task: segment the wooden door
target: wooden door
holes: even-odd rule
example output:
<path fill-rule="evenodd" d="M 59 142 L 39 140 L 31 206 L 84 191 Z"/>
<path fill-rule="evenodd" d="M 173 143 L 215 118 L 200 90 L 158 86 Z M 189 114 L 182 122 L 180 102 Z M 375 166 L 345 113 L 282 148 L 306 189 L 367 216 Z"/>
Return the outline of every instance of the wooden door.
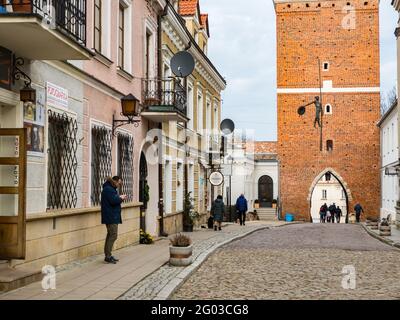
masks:
<path fill-rule="evenodd" d="M 0 260 L 19 259 L 25 259 L 26 235 L 26 139 L 26 129 L 0 129 Z"/>
<path fill-rule="evenodd" d="M 264 176 L 259 179 L 259 198 L 260 206 L 263 208 L 270 208 L 272 207 L 273 195 L 273 181 L 271 177 L 267 176 Z"/>

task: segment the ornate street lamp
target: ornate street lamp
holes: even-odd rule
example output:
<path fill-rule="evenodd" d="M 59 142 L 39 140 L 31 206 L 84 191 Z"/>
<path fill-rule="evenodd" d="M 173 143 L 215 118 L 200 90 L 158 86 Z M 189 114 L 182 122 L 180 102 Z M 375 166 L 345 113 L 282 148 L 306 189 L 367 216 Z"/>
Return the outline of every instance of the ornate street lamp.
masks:
<path fill-rule="evenodd" d="M 36 104 L 36 90 L 31 87 L 32 80 L 31 79 L 24 71 L 20 69 L 24 64 L 25 62 L 23 58 L 17 58 L 13 55 L 13 70 L 12 72 L 14 81 L 23 79 L 22 80 L 24 81 L 25 85 L 20 91 L 20 101 L 27 103 Z"/>
<path fill-rule="evenodd" d="M 121 103 L 122 109 L 121 115 L 127 118 L 127 120 L 117 120 L 115 119 L 115 115 L 113 115 L 113 124 L 112 133 L 114 137 L 115 135 L 115 130 L 120 127 L 127 124 L 134 124 L 135 127 L 138 127 L 141 121 L 140 119 L 134 119 L 140 116 L 140 102 L 136 97 L 131 94 L 128 94 L 130 95 L 125 96 L 121 99 Z"/>
<path fill-rule="evenodd" d="M 20 90 L 20 100 L 24 102 L 24 103 L 28 103 L 30 102 L 33 104 L 37 103 L 36 102 L 36 90 L 32 88 L 29 84 L 25 84 L 25 87 Z"/>

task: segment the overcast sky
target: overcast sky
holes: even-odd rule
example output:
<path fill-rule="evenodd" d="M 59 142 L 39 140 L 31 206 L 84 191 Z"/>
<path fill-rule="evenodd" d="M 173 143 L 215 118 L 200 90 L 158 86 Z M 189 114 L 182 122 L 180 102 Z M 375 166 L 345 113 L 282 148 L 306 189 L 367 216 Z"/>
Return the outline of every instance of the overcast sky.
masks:
<path fill-rule="evenodd" d="M 237 128 L 256 130 L 256 140 L 277 140 L 276 109 L 276 46 L 275 13 L 272 0 L 248 0 L 244 1 L 230 0 L 201 0 L 200 5 L 202 13 L 209 13 L 211 37 L 208 52 L 211 59 L 228 82 L 228 88 L 223 94 L 223 118 L 228 117 L 234 120 Z M 397 22 L 397 13 L 391 6 L 389 0 L 382 0 L 380 5 L 381 53 L 381 85 L 382 93 L 388 92 L 396 83 L 396 43 L 394 32 Z"/>

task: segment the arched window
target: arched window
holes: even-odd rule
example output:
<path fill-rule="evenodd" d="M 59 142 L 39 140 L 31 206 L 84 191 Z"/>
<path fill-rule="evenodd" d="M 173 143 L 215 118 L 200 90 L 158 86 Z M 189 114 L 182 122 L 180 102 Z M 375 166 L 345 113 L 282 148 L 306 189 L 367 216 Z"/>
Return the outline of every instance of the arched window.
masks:
<path fill-rule="evenodd" d="M 325 105 L 325 114 L 332 114 L 332 106 L 330 104 L 326 104 L 328 105 Z"/>
<path fill-rule="evenodd" d="M 332 152 L 333 150 L 333 140 L 327 140 L 327 150 L 328 152 Z"/>
<path fill-rule="evenodd" d="M 329 172 L 325 174 L 325 181 L 331 181 L 331 173 Z"/>

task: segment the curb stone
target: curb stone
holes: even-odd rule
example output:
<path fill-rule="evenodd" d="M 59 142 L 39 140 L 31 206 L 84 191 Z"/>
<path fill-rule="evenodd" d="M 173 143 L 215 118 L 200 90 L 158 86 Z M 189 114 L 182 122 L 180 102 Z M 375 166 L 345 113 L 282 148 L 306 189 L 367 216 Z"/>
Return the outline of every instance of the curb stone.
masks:
<path fill-rule="evenodd" d="M 241 239 L 259 231 L 274 228 L 273 226 L 261 226 L 260 227 L 240 235 L 224 241 L 207 250 L 199 255 L 195 261 L 167 283 L 167 284 L 156 296 L 153 300 L 169 300 L 170 298 L 184 283 L 194 272 L 198 270 L 211 254 L 219 248 L 227 244 L 237 240 Z"/>

